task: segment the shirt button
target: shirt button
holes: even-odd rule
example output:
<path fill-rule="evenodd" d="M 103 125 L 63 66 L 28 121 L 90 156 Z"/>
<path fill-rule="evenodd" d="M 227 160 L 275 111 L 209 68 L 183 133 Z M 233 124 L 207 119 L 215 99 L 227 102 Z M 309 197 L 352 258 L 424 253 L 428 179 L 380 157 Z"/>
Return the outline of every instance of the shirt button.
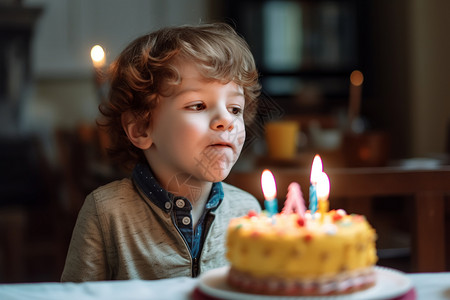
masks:
<path fill-rule="evenodd" d="M 185 217 L 182 219 L 182 223 L 185 225 L 189 225 L 191 221 L 189 217 Z"/>
<path fill-rule="evenodd" d="M 178 199 L 176 202 L 176 206 L 179 208 L 183 208 L 185 206 L 185 202 L 181 199 Z"/>
<path fill-rule="evenodd" d="M 169 202 L 165 202 L 165 207 L 166 209 L 170 209 L 171 207 L 171 203 Z"/>

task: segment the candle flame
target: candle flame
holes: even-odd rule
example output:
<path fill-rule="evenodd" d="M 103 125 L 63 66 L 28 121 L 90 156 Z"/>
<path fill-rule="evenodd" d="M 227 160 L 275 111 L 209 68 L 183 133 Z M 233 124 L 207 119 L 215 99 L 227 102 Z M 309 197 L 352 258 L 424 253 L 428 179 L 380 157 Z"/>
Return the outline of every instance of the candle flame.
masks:
<path fill-rule="evenodd" d="M 313 184 L 317 184 L 319 177 L 323 170 L 322 160 L 321 160 L 320 156 L 316 154 L 313 161 L 311 171 L 310 178 L 310 182 Z"/>
<path fill-rule="evenodd" d="M 330 183 L 328 175 L 325 172 L 321 172 L 318 179 L 317 186 L 317 196 L 319 200 L 327 200 L 329 196 L 330 190 Z"/>
<path fill-rule="evenodd" d="M 357 86 L 361 86 L 364 80 L 364 77 L 361 71 L 357 70 L 355 70 L 351 73 L 350 77 L 350 81 L 352 85 Z"/>
<path fill-rule="evenodd" d="M 265 199 L 267 200 L 271 200 L 276 198 L 277 193 L 276 189 L 276 185 L 274 177 L 271 171 L 267 169 L 266 169 L 262 172 L 261 179 L 261 185 Z"/>
<path fill-rule="evenodd" d="M 105 53 L 103 49 L 100 45 L 96 45 L 92 47 L 91 52 L 90 51 L 92 61 L 95 67 L 101 67 L 104 65 L 105 61 Z"/>

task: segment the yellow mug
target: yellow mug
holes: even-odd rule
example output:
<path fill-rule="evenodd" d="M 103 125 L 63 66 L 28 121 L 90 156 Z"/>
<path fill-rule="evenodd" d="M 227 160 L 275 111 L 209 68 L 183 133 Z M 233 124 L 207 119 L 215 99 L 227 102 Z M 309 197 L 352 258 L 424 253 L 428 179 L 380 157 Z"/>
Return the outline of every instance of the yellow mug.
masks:
<path fill-rule="evenodd" d="M 276 121 L 268 122 L 265 126 L 265 133 L 266 141 L 268 152 L 269 157 L 275 159 L 290 159 L 294 158 L 296 153 L 297 147 L 297 143 L 298 133 L 300 129 L 299 123 L 295 121 L 284 120 L 282 121 Z"/>

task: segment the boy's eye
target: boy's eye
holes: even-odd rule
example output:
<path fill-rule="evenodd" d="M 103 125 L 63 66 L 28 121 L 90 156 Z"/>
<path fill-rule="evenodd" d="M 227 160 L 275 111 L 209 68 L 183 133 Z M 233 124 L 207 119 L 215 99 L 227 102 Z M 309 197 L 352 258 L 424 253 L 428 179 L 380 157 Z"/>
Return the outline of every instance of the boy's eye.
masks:
<path fill-rule="evenodd" d="M 230 107 L 230 109 L 229 109 L 231 113 L 235 115 L 239 115 L 242 114 L 243 111 L 241 107 Z"/>
<path fill-rule="evenodd" d="M 193 104 L 186 107 L 188 109 L 196 111 L 204 110 L 206 107 L 207 106 L 203 103 L 195 103 L 197 104 Z"/>

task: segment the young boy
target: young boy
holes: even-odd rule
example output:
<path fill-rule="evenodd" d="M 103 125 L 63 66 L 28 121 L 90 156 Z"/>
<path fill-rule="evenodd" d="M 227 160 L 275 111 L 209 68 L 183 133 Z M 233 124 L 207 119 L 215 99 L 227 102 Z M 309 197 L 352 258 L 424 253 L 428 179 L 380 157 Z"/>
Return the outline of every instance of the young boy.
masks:
<path fill-rule="evenodd" d="M 183 276 L 195 276 L 209 269 L 226 265 L 225 250 L 226 229 L 231 218 L 245 215 L 250 210 L 260 211 L 259 203 L 253 196 L 237 188 L 221 182 L 226 178 L 240 154 L 245 138 L 244 118 L 248 122 L 255 113 L 260 87 L 254 61 L 246 43 L 232 28 L 224 24 L 205 25 L 165 28 L 136 39 L 123 51 L 112 65 L 110 72 L 111 89 L 108 102 L 99 108 L 106 120 L 102 125 L 108 129 L 113 142 L 113 152 L 122 164 L 134 166 L 131 178 L 113 182 L 97 189 L 88 195 L 77 219 L 61 280 L 72 281 L 142 279 L 147 280 Z"/>

